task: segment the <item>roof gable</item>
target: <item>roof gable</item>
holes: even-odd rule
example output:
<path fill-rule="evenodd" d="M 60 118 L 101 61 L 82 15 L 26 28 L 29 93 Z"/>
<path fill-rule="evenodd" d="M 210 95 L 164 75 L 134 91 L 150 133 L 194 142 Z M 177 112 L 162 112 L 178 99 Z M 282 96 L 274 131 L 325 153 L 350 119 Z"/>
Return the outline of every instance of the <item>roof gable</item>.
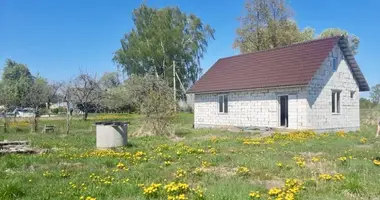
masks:
<path fill-rule="evenodd" d="M 349 66 L 354 77 L 358 84 L 359 90 L 360 91 L 369 91 L 370 89 L 368 84 L 358 65 L 354 56 L 352 53 L 352 51 L 350 50 L 347 38 L 343 37 L 341 37 L 338 43 L 343 54 L 347 62 L 348 66 Z"/>
<path fill-rule="evenodd" d="M 356 80 L 358 81 L 360 90 L 365 92 L 368 86 L 358 66 L 353 64 L 358 67 L 352 67 L 351 64 L 356 63 L 352 54 L 345 49 L 347 44 L 343 37 L 338 36 L 334 37 L 316 40 L 295 44 L 285 47 L 264 51 L 245 54 L 219 59 L 193 86 L 188 92 L 189 93 L 221 92 L 263 88 L 280 87 L 300 85 L 307 85 L 335 45 L 339 44 L 354 74 Z"/>

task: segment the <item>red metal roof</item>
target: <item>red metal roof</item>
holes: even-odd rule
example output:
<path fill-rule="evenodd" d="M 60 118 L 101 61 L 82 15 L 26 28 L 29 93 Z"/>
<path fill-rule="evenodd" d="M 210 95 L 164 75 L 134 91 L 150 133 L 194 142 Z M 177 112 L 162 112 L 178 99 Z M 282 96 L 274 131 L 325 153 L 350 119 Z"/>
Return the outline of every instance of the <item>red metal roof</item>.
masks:
<path fill-rule="evenodd" d="M 313 76 L 327 57 L 329 53 L 342 37 L 339 36 L 322 39 L 314 40 L 302 43 L 299 43 L 284 47 L 264 51 L 245 54 L 219 59 L 193 86 L 187 93 L 192 93 L 217 92 L 276 87 L 300 85 L 307 85 L 311 80 Z"/>

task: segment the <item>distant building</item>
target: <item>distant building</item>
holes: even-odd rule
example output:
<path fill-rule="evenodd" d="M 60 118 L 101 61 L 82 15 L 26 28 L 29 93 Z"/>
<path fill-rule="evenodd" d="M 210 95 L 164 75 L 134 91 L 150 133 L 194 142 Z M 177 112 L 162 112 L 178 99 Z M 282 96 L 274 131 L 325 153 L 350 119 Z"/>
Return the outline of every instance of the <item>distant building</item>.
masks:
<path fill-rule="evenodd" d="M 57 102 L 59 103 L 54 103 L 50 105 L 50 109 L 65 108 L 67 107 L 67 103 L 65 102 Z"/>

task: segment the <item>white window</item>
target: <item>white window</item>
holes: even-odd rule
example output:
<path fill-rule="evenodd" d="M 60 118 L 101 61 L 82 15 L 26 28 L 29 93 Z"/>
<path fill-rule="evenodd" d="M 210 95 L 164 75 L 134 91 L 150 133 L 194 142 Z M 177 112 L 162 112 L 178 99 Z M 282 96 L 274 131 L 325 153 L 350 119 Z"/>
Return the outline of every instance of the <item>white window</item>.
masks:
<path fill-rule="evenodd" d="M 218 101 L 219 105 L 219 113 L 228 113 L 228 95 L 226 94 L 224 95 L 219 95 Z"/>
<path fill-rule="evenodd" d="M 334 72 L 337 71 L 338 63 L 337 58 L 335 57 L 333 57 L 332 62 L 332 67 Z"/>
<path fill-rule="evenodd" d="M 332 113 L 340 113 L 340 93 L 342 92 L 338 91 L 333 91 L 332 94 Z"/>

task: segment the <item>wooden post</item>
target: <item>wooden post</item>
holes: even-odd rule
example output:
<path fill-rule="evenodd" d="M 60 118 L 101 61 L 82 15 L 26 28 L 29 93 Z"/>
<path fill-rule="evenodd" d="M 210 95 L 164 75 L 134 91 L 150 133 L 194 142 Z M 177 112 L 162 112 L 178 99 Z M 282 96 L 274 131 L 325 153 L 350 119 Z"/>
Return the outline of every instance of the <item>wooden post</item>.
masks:
<path fill-rule="evenodd" d="M 176 74 L 175 67 L 175 62 L 173 59 L 173 93 L 175 105 L 174 106 L 174 111 L 176 111 L 176 79 L 175 81 L 176 77 L 175 79 Z"/>
<path fill-rule="evenodd" d="M 66 134 L 69 134 L 70 132 L 70 122 L 71 118 L 70 120 L 71 116 L 69 104 L 69 101 L 67 101 L 67 111 L 66 115 L 67 113 L 66 120 Z"/>
<path fill-rule="evenodd" d="M 70 92 L 70 88 L 68 88 L 67 93 L 65 97 L 64 102 L 66 102 L 66 109 L 67 107 L 66 114 L 66 134 L 69 134 L 70 133 L 70 129 L 71 121 L 72 114 L 70 106 L 72 105 L 70 105 L 71 99 Z"/>
<path fill-rule="evenodd" d="M 35 110 L 34 114 L 35 112 L 33 120 L 33 131 L 36 133 L 38 129 L 38 121 L 37 116 L 38 118 L 37 114 L 38 110 L 38 106 L 36 106 Z"/>

